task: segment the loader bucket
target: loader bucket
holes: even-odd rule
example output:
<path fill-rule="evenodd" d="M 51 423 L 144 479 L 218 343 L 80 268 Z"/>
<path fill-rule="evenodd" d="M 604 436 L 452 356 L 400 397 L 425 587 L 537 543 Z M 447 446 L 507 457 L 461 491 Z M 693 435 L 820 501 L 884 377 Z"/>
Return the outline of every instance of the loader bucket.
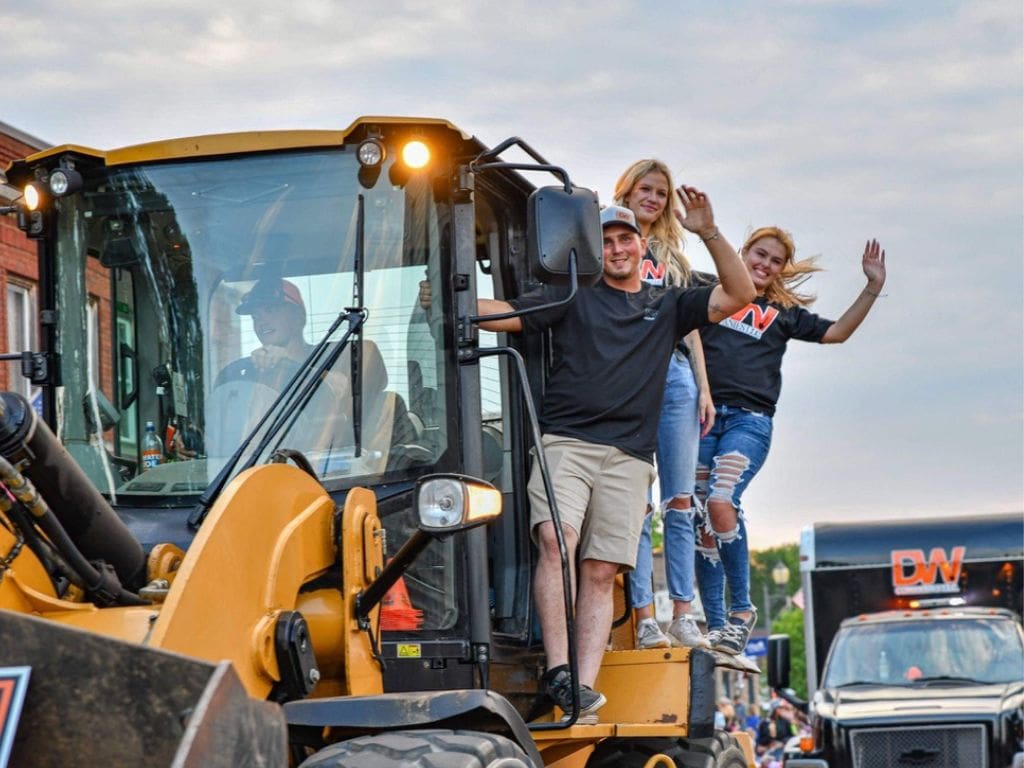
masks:
<path fill-rule="evenodd" d="M 0 667 L 29 666 L 31 673 L 9 763 L 12 768 L 81 765 L 132 765 L 215 768 L 240 765 L 274 768 L 287 765 L 287 731 L 282 709 L 277 704 L 249 698 L 230 663 L 217 664 L 129 643 L 19 613 L 0 610 Z"/>

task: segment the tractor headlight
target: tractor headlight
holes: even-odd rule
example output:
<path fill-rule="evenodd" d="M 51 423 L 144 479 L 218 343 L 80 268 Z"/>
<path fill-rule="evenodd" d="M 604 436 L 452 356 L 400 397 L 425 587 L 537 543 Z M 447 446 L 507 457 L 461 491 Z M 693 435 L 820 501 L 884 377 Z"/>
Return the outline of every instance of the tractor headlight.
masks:
<path fill-rule="evenodd" d="M 357 157 L 360 164 L 365 167 L 371 167 L 380 165 L 383 161 L 386 155 L 385 149 L 382 143 L 375 139 L 367 139 L 360 144 L 357 150 Z"/>
<path fill-rule="evenodd" d="M 34 183 L 27 183 L 23 190 L 23 198 L 26 208 L 30 211 L 35 211 L 40 208 L 42 201 L 42 194 L 38 186 Z"/>
<path fill-rule="evenodd" d="M 412 169 L 420 169 L 425 167 L 429 163 L 431 154 L 428 146 L 422 140 L 413 140 L 406 143 L 402 149 L 402 159 L 405 165 Z"/>
<path fill-rule="evenodd" d="M 488 522 L 501 514 L 501 493 L 489 483 L 460 475 L 434 475 L 422 478 L 417 485 L 417 506 L 421 529 L 428 532 L 447 532 L 467 529 Z"/>
<path fill-rule="evenodd" d="M 50 173 L 49 178 L 49 185 L 50 193 L 55 197 L 62 197 L 73 193 L 82 188 L 82 176 L 76 171 L 64 168 L 58 168 Z"/>

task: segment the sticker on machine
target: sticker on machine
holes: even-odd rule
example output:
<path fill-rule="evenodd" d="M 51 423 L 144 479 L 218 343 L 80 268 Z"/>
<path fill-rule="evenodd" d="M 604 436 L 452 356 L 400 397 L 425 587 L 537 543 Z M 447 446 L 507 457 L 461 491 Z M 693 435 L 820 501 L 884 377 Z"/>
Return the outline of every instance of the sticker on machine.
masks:
<path fill-rule="evenodd" d="M 410 644 L 398 644 L 396 655 L 400 658 L 420 658 L 422 654 L 420 644 Z"/>
<path fill-rule="evenodd" d="M 6 768 L 13 746 L 15 734 L 21 713 L 28 684 L 31 668 L 26 667 L 0 667 L 0 768 Z"/>

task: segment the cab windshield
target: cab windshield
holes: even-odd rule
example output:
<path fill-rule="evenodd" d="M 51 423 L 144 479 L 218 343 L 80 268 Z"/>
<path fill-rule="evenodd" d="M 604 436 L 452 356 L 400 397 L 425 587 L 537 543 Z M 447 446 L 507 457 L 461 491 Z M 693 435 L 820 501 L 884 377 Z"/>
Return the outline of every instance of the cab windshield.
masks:
<path fill-rule="evenodd" d="M 1012 620 L 1000 619 L 946 619 L 933 621 L 888 622 L 843 628 L 837 636 L 826 667 L 823 687 L 832 688 L 860 684 L 909 686 L 947 682 L 1009 683 L 1019 681 L 1024 664 L 1024 650 L 1020 631 Z"/>
<path fill-rule="evenodd" d="M 55 273 L 61 386 L 57 393 L 57 431 L 66 448 L 113 504 L 138 504 L 143 496 L 164 499 L 200 494 L 290 383 L 306 387 L 306 396 L 290 403 L 282 427 L 265 453 L 281 447 L 302 452 L 329 488 L 369 482 L 433 465 L 447 447 L 442 315 L 420 302 L 421 282 L 440 283 L 439 212 L 427 178 L 390 179 L 387 169 L 371 180 L 361 177 L 354 153 L 339 148 L 86 171 L 84 190 L 58 202 Z M 310 356 L 340 314 L 357 305 L 366 309 L 361 348 L 360 398 L 353 398 L 352 343 L 338 349 L 349 323 L 342 322 L 313 361 Z M 357 249 L 364 254 L 361 298 L 355 269 Z M 334 364 L 313 374 L 313 365 L 337 352 Z"/>

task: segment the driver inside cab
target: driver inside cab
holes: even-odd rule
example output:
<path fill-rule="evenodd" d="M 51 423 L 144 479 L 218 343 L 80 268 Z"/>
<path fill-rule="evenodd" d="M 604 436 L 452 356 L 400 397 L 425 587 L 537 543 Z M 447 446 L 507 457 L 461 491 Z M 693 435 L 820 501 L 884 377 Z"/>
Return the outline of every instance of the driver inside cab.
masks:
<path fill-rule="evenodd" d="M 306 306 L 299 288 L 288 279 L 263 277 L 241 299 L 234 313 L 252 316 L 253 330 L 261 346 L 225 367 L 217 377 L 207 402 L 207 452 L 215 456 L 229 456 L 309 358 L 315 347 L 305 341 Z M 367 338 L 362 343 L 362 401 L 360 420 L 365 451 L 362 469 L 367 472 L 382 471 L 385 465 L 400 460 L 392 447 L 416 442 L 417 434 L 402 397 L 388 390 L 388 372 L 378 345 Z M 351 344 L 324 377 L 323 385 L 304 406 L 292 428 L 289 446 L 308 452 L 337 450 L 355 443 L 352 425 Z"/>
<path fill-rule="evenodd" d="M 236 380 L 254 381 L 280 390 L 308 357 L 314 346 L 305 341 L 303 333 L 306 322 L 306 307 L 298 287 L 288 280 L 277 278 L 263 278 L 245 295 L 234 312 L 239 315 L 251 315 L 254 331 L 261 345 L 249 355 L 231 363 L 220 372 L 214 386 Z"/>

